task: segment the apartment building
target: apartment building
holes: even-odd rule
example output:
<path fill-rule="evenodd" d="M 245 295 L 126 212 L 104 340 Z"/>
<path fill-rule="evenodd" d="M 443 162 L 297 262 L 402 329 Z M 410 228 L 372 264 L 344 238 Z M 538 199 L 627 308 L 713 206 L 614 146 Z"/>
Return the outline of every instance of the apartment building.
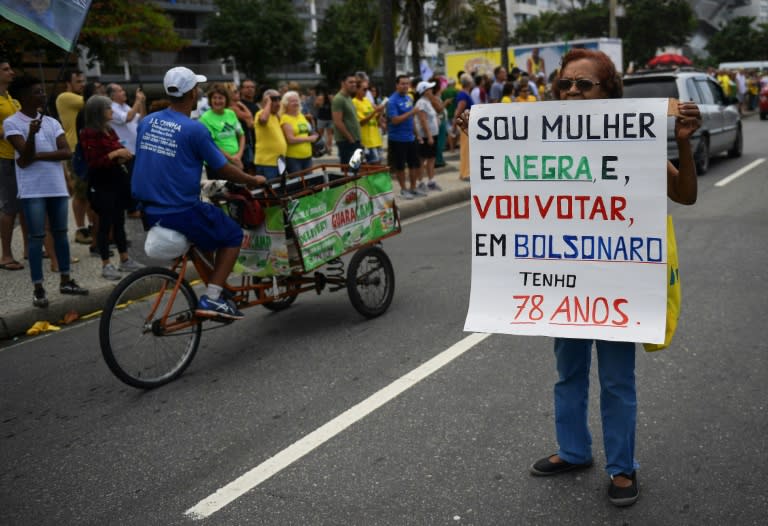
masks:
<path fill-rule="evenodd" d="M 165 12 L 173 21 L 174 27 L 180 36 L 189 41 L 189 45 L 176 52 L 154 52 L 144 56 L 133 53 L 123 58 L 123 63 L 116 67 L 106 69 L 99 64 L 87 70 L 88 76 L 101 78 L 105 81 L 111 81 L 152 84 L 161 82 L 165 71 L 176 65 L 184 65 L 214 81 L 237 81 L 240 77 L 236 63 L 231 60 L 223 60 L 212 53 L 212 46 L 203 38 L 204 30 L 210 17 L 216 16 L 217 8 L 215 0 L 153 0 L 154 4 Z M 311 47 L 318 24 L 327 8 L 334 0 L 285 0 L 301 20 L 305 21 L 305 36 L 308 46 Z M 285 80 L 311 80 L 321 78 L 314 64 L 307 62 L 300 64 L 290 64 L 272 74 L 273 78 Z"/>
<path fill-rule="evenodd" d="M 207 76 L 212 80 L 229 81 L 238 79 L 237 64 L 214 56 L 210 44 L 203 39 L 203 31 L 209 17 L 216 16 L 216 3 L 212 0 L 154 0 L 154 4 L 171 16 L 177 32 L 191 43 L 179 52 L 157 52 L 144 56 L 132 55 L 124 58 L 124 64 L 106 71 L 98 65 L 88 71 L 89 75 L 108 81 L 144 83 L 159 83 L 165 71 L 174 65 L 184 64 Z M 690 41 L 690 49 L 701 55 L 709 38 L 723 23 L 737 16 L 754 16 L 757 23 L 768 23 L 768 0 L 689 0 L 699 21 L 699 27 Z M 574 6 L 572 0 L 506 0 L 509 32 L 513 33 L 520 24 L 546 11 L 561 11 Z M 305 23 L 305 36 L 308 48 L 312 47 L 316 30 L 329 6 L 342 0 L 285 0 Z M 322 78 L 317 65 L 308 62 L 300 64 L 290 64 L 271 74 L 276 80 L 297 80 L 307 83 L 317 82 Z M 410 69 L 410 46 L 405 34 L 403 30 L 396 39 L 397 71 L 406 71 Z M 423 54 L 437 69 L 441 66 L 440 55 L 442 51 L 436 43 L 425 40 Z M 434 2 L 425 2 L 425 16 L 429 18 L 433 15 L 435 7 Z"/>

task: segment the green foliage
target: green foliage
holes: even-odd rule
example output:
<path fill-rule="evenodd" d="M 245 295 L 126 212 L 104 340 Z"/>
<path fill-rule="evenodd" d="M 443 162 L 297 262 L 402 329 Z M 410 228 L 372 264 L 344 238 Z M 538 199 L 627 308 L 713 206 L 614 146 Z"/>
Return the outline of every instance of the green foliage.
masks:
<path fill-rule="evenodd" d="M 501 34 L 500 15 L 496 0 L 470 0 L 458 9 L 450 10 L 437 10 L 437 27 L 434 33 L 445 38 L 458 49 L 470 49 L 494 47 L 498 46 Z"/>
<path fill-rule="evenodd" d="M 751 25 L 755 21 L 755 17 L 737 17 L 725 24 L 709 39 L 706 48 L 714 64 L 730 61 L 759 60 L 765 60 L 768 53 L 768 24 L 762 24 L 756 29 Z"/>
<path fill-rule="evenodd" d="M 78 44 L 88 47 L 90 60 L 98 59 L 108 65 L 112 65 L 129 52 L 172 51 L 182 48 L 186 42 L 180 38 L 174 30 L 172 21 L 158 8 L 147 0 L 137 0 L 132 2 L 112 1 L 93 1 L 78 40 Z M 26 29 L 3 20 L 0 23 L 0 48 L 17 64 L 21 63 L 23 52 L 33 50 L 41 50 L 48 61 L 60 61 L 63 53 L 61 49 Z"/>
<path fill-rule="evenodd" d="M 623 45 L 625 62 L 633 61 L 638 64 L 644 64 L 654 56 L 659 48 L 667 46 L 684 46 L 698 25 L 693 11 L 689 3 L 685 0 L 625 0 L 626 16 L 618 20 L 619 36 L 624 40 Z"/>
<path fill-rule="evenodd" d="M 119 58 L 126 55 L 130 52 L 145 53 L 152 51 L 176 51 L 185 46 L 187 42 L 179 37 L 175 31 L 172 20 L 158 8 L 146 0 L 133 1 L 135 2 L 105 1 L 94 1 L 80 35 L 80 43 L 89 47 L 89 58 L 97 58 L 108 65 L 115 65 Z"/>
<path fill-rule="evenodd" d="M 644 64 L 655 55 L 658 48 L 669 46 L 683 46 L 695 29 L 697 24 L 694 14 L 687 0 L 623 0 L 626 15 L 618 20 L 618 33 L 623 42 L 623 52 L 625 61 L 634 61 L 640 64 Z M 608 36 L 609 17 L 607 3 L 594 3 L 590 2 L 581 7 L 571 9 L 562 13 L 546 12 L 529 20 L 517 28 L 513 38 L 513 43 L 520 44 L 602 37 Z"/>
<path fill-rule="evenodd" d="M 560 13 L 549 11 L 545 11 L 538 16 L 528 19 L 517 27 L 514 34 L 511 39 L 513 44 L 525 44 L 557 41 L 561 39 L 561 34 L 560 29 L 562 17 Z"/>
<path fill-rule="evenodd" d="M 304 33 L 304 24 L 300 21 L 295 12 L 285 0 L 216 0 L 218 15 L 210 18 L 204 33 L 205 37 L 213 46 L 213 55 L 221 58 L 234 57 L 239 68 L 249 76 L 261 81 L 266 80 L 268 73 L 277 67 L 304 61 L 307 57 Z"/>
<path fill-rule="evenodd" d="M 314 58 L 319 64 L 329 86 L 336 87 L 342 75 L 359 70 L 372 71 L 374 64 L 367 61 L 377 56 L 371 49 L 377 40 L 379 17 L 377 7 L 374 3 L 367 0 L 346 0 L 340 3 L 329 6 L 321 23 L 318 28 Z"/>
<path fill-rule="evenodd" d="M 565 12 L 544 12 L 539 16 L 531 18 L 517 28 L 513 37 L 513 41 L 518 44 L 537 43 L 588 38 L 608 37 L 608 8 L 606 4 L 588 3 L 583 7 L 571 9 Z"/>
<path fill-rule="evenodd" d="M 561 34 L 565 35 L 567 40 L 583 38 L 590 38 L 607 37 L 609 33 L 609 10 L 608 10 L 607 2 L 603 4 L 589 3 L 581 8 L 570 11 L 560 20 L 559 29 Z"/>

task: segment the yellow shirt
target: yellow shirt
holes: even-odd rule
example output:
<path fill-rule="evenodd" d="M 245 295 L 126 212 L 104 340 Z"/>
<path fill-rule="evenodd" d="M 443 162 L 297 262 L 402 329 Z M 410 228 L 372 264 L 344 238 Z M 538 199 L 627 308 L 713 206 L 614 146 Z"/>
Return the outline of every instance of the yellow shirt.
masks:
<path fill-rule="evenodd" d="M 291 126 L 294 136 L 305 138 L 309 136 L 310 125 L 302 113 L 300 113 L 296 116 L 285 114 L 281 115 L 280 120 L 281 127 L 287 123 Z M 302 142 L 292 144 L 288 143 L 286 157 L 300 159 L 304 159 L 312 157 L 312 146 L 310 142 Z"/>
<path fill-rule="evenodd" d="M 729 75 L 721 75 L 717 77 L 717 78 L 723 90 L 725 96 L 730 96 L 731 81 Z"/>
<path fill-rule="evenodd" d="M 4 134 L 2 123 L 5 119 L 16 113 L 20 108 L 20 104 L 8 94 L 4 96 L 0 95 L 0 134 Z M 0 159 L 14 159 L 14 148 L 8 141 L 4 139 L 0 139 Z"/>
<path fill-rule="evenodd" d="M 512 103 L 513 101 L 510 96 L 506 95 L 502 97 L 500 102 L 503 103 Z"/>
<path fill-rule="evenodd" d="M 758 95 L 759 93 L 759 87 L 757 81 L 751 78 L 749 78 L 748 80 L 747 78 L 747 83 L 748 93 L 751 95 Z"/>
<path fill-rule="evenodd" d="M 63 92 L 56 98 L 56 106 L 61 124 L 65 132 L 65 137 L 70 148 L 73 152 L 78 140 L 76 125 L 76 118 L 78 113 L 84 106 L 84 100 L 82 96 L 71 92 Z"/>
<path fill-rule="evenodd" d="M 378 148 L 382 146 L 383 142 L 379 127 L 377 118 L 373 117 L 366 122 L 360 124 L 361 132 L 361 144 L 366 148 Z M 352 99 L 356 111 L 358 120 L 361 121 L 366 117 L 374 113 L 374 108 L 367 96 L 360 99 L 356 97 Z"/>
<path fill-rule="evenodd" d="M 531 94 L 527 96 L 519 96 L 514 100 L 517 102 L 536 102 L 537 100 L 535 96 Z"/>
<path fill-rule="evenodd" d="M 283 133 L 278 117 L 275 115 L 270 115 L 266 124 L 262 124 L 259 118 L 264 110 L 260 110 L 256 115 L 254 121 L 254 125 L 256 137 L 255 156 L 254 164 L 266 166 L 277 166 L 277 159 L 281 156 L 286 156 L 287 150 L 287 142 Z"/>

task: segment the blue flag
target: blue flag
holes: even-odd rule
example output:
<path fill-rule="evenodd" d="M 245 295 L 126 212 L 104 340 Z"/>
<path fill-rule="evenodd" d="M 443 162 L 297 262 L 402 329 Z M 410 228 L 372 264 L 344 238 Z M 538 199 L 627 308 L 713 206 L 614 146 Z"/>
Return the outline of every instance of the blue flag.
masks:
<path fill-rule="evenodd" d="M 422 59 L 420 63 L 420 75 L 423 81 L 428 81 L 433 75 L 433 70 L 429 66 L 426 60 Z"/>
<path fill-rule="evenodd" d="M 0 15 L 12 22 L 19 25 L 48 40 L 67 51 L 72 51 L 91 4 L 91 0 L 0 0 Z"/>

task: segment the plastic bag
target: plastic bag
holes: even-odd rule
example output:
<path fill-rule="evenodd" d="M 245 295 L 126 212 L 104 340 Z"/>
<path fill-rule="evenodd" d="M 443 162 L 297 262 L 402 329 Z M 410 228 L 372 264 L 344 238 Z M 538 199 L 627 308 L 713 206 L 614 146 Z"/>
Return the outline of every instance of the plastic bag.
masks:
<path fill-rule="evenodd" d="M 676 330 L 680 313 L 682 296 L 679 275 L 679 266 L 677 248 L 672 217 L 668 215 L 667 222 L 667 306 L 666 319 L 665 340 L 663 344 L 657 344 L 643 343 L 644 349 L 649 352 L 661 350 L 669 346 Z"/>
<path fill-rule="evenodd" d="M 156 225 L 148 231 L 144 247 L 146 255 L 152 258 L 166 260 L 173 259 L 182 255 L 188 250 L 191 244 L 185 236 L 177 231 Z"/>

